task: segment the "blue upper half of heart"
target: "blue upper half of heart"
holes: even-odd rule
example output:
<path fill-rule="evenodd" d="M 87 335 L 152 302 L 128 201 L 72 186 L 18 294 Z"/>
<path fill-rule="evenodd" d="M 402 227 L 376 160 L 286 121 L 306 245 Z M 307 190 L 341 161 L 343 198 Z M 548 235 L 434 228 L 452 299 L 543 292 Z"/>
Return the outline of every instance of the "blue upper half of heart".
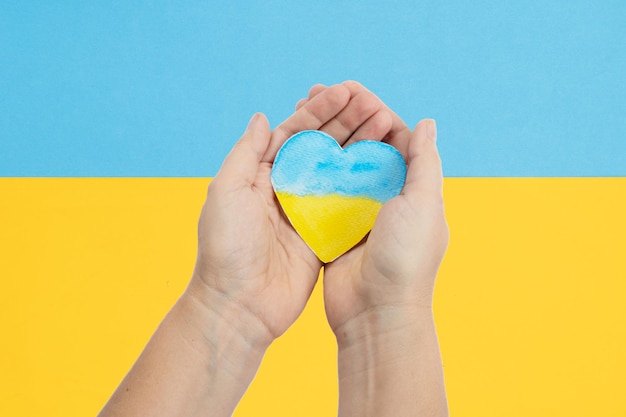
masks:
<path fill-rule="evenodd" d="M 343 150 L 332 137 L 320 131 L 303 131 L 291 137 L 279 151 L 275 159 L 271 176 L 275 190 L 301 196 L 338 194 L 344 196 L 368 197 L 383 203 L 399 194 L 404 184 L 406 173 L 406 166 L 402 155 L 394 148 L 388 144 L 376 141 L 359 141 Z"/>

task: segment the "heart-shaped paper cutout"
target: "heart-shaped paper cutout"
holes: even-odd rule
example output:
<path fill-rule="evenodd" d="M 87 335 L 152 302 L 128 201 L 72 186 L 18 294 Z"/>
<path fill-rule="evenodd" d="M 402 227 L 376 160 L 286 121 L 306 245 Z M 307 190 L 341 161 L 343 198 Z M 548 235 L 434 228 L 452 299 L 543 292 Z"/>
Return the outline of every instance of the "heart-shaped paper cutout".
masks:
<path fill-rule="evenodd" d="M 357 142 L 344 149 L 329 135 L 320 131 L 307 130 L 297 133 L 287 140 L 276 155 L 271 174 L 271 181 L 278 199 L 286 215 L 297 232 L 322 262 L 331 262 L 357 244 L 372 228 L 377 215 L 383 204 L 400 193 L 406 177 L 406 166 L 402 155 L 390 145 L 377 141 L 366 140 Z"/>

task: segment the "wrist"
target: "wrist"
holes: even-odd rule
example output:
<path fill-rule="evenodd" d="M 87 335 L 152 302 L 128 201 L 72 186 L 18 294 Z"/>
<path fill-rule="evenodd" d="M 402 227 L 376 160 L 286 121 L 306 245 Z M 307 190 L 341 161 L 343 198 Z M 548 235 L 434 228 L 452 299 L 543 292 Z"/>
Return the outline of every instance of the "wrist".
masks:
<path fill-rule="evenodd" d="M 434 320 L 432 308 L 428 306 L 415 306 L 379 306 L 367 309 L 343 323 L 334 330 L 340 356 L 344 351 L 374 349 L 376 354 L 384 354 L 388 349 L 398 350 L 403 346 L 397 342 L 409 341 L 424 332 L 428 333 L 434 330 Z M 384 350 L 379 350 L 384 347 Z"/>
<path fill-rule="evenodd" d="M 210 396 L 215 396 L 216 404 L 231 404 L 233 410 L 257 372 L 267 348 L 271 342 L 246 311 L 230 300 L 226 296 L 192 280 L 189 286 L 180 298 L 170 313 L 179 336 L 197 357 L 198 366 L 207 372 Z"/>
<path fill-rule="evenodd" d="M 364 416 L 391 415 L 402 416 L 447 415 L 447 408 L 442 368 L 432 309 L 424 307 L 388 307 L 368 310 L 344 323 L 336 332 L 338 348 L 339 400 L 339 415 L 360 415 Z"/>
<path fill-rule="evenodd" d="M 261 362 L 265 349 L 262 345 L 252 343 L 223 317 L 229 317 L 228 308 L 220 313 L 220 304 L 208 309 L 189 288 L 180 298 L 161 323 L 140 357 L 102 412 L 100 416 L 125 415 L 186 415 L 191 416 L 204 415 L 209 408 L 214 416 L 230 416 L 252 380 Z"/>
<path fill-rule="evenodd" d="M 271 333 L 263 323 L 254 313 L 225 293 L 211 287 L 200 280 L 192 279 L 190 284 L 177 303 L 183 305 L 187 312 L 184 316 L 186 325 L 195 328 L 204 343 L 214 346 L 219 342 L 227 340 L 239 349 L 245 349 L 251 354 L 257 353 L 262 356 L 273 340 Z"/>

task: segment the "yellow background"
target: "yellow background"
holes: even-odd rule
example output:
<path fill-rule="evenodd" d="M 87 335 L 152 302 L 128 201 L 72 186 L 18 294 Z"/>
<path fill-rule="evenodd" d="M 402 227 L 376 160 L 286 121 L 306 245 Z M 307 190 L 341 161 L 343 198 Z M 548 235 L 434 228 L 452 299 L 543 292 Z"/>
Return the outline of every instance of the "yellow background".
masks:
<path fill-rule="evenodd" d="M 444 184 L 451 241 L 436 287 L 435 306 L 451 413 L 458 416 L 626 416 L 626 178 L 514 179 L 447 178 Z M 196 225 L 208 179 L 0 179 L 0 416 L 95 416 L 132 364 L 157 325 L 184 288 L 190 276 L 195 258 Z M 337 389 L 334 340 L 325 320 L 318 287 L 303 315 L 287 333 L 272 345 L 256 378 L 235 414 L 239 416 L 331 416 L 336 414 Z"/>

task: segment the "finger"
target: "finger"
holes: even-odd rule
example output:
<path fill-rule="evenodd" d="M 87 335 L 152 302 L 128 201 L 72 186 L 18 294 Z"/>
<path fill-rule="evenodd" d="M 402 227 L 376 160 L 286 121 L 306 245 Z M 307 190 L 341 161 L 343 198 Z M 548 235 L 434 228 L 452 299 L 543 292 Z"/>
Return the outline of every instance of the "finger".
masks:
<path fill-rule="evenodd" d="M 328 87 L 322 84 L 315 84 L 309 91 L 309 93 L 307 98 L 300 99 L 297 103 L 295 107 L 296 112 L 298 110 L 303 106 L 311 99 L 320 93 L 328 88 Z"/>
<path fill-rule="evenodd" d="M 245 132 L 225 159 L 218 173 L 213 181 L 219 183 L 228 184 L 235 187 L 240 186 L 248 186 L 254 183 L 260 161 L 265 153 L 269 144 L 271 135 L 268 119 L 261 113 L 256 113 L 251 119 Z"/>
<path fill-rule="evenodd" d="M 321 92 L 312 98 L 291 116 L 275 129 L 272 133 L 269 145 L 262 159 L 263 162 L 272 162 L 278 150 L 289 137 L 298 132 L 305 130 L 316 130 L 320 128 L 339 113 L 348 103 L 350 96 L 348 89 L 342 85 L 334 85 Z"/>
<path fill-rule="evenodd" d="M 380 110 L 375 113 L 360 126 L 342 146 L 346 147 L 360 140 L 382 140 L 387 135 L 391 128 L 392 124 L 392 119 L 389 113 L 382 110 Z"/>
<path fill-rule="evenodd" d="M 395 146 L 394 141 L 408 141 L 411 133 L 411 131 L 398 115 L 387 107 L 387 111 L 388 111 L 392 119 L 392 125 L 387 135 L 383 140 L 384 141 Z"/>
<path fill-rule="evenodd" d="M 380 138 L 378 132 L 383 131 L 383 127 L 375 125 L 372 127 L 366 125 L 363 131 L 372 136 L 368 137 L 358 131 L 355 140 L 369 139 L 376 140 L 382 140 L 397 148 L 401 151 L 407 148 L 407 144 L 411 131 L 397 114 L 382 102 L 378 97 L 374 95 L 381 103 L 381 107 L 379 111 L 387 114 L 391 119 L 391 126 L 386 133 L 384 137 Z M 372 93 L 361 84 L 353 80 L 349 80 L 342 83 L 349 89 L 353 97 L 360 93 L 367 92 Z M 371 123 L 379 123 L 383 117 L 379 115 L 380 119 L 372 119 Z M 406 154 L 404 154 L 406 159 Z"/>
<path fill-rule="evenodd" d="M 325 85 L 321 84 L 316 84 L 310 88 L 309 92 L 308 99 L 310 99 L 329 88 Z"/>
<path fill-rule="evenodd" d="M 436 125 L 434 120 L 430 119 L 425 119 L 418 124 L 411 136 L 408 149 L 408 168 L 406 181 L 402 192 L 411 202 L 418 203 L 442 198 L 443 178 L 442 167 L 436 144 Z"/>
<path fill-rule="evenodd" d="M 383 141 L 395 147 L 403 156 L 408 164 L 409 156 L 409 149 L 411 137 L 413 133 L 402 121 L 403 127 L 399 127 L 396 122 L 394 122 L 392 116 L 392 126 Z"/>
<path fill-rule="evenodd" d="M 310 100 L 307 98 L 301 98 L 296 104 L 295 108 L 296 112 L 298 110 L 308 102 Z"/>
<path fill-rule="evenodd" d="M 321 127 L 321 130 L 335 138 L 340 145 L 344 145 L 357 130 L 383 106 L 382 102 L 373 94 L 364 89 L 352 95 L 348 104 L 343 110 Z"/>
<path fill-rule="evenodd" d="M 381 101 L 383 110 L 388 113 L 392 120 L 392 125 L 387 135 L 383 140 L 388 143 L 393 140 L 397 136 L 404 136 L 406 137 L 410 130 L 398 115 L 394 112 L 386 105 Z M 362 91 L 369 91 L 361 84 L 353 80 L 349 80 L 342 83 L 350 90 L 352 97 Z"/>

